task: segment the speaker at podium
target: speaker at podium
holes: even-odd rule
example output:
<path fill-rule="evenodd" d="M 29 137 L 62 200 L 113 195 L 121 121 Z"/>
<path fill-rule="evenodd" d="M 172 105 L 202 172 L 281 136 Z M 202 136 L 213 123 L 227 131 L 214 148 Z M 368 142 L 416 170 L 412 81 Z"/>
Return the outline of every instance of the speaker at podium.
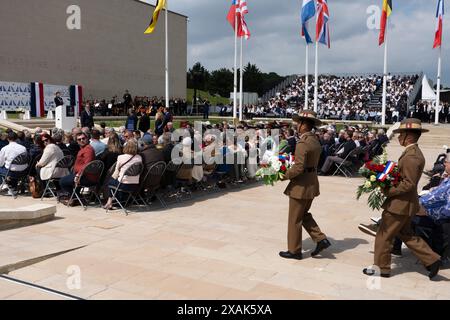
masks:
<path fill-rule="evenodd" d="M 61 129 L 65 131 L 69 131 L 70 132 L 73 128 L 77 126 L 77 121 L 78 115 L 77 108 L 74 107 L 76 106 L 68 106 L 62 105 L 57 107 L 55 111 L 56 117 L 55 116 L 56 127 Z"/>

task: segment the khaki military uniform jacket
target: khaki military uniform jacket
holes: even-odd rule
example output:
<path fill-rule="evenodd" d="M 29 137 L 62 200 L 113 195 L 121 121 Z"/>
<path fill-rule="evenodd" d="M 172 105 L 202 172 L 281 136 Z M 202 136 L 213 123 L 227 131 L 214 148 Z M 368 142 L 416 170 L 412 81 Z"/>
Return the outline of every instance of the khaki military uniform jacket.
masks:
<path fill-rule="evenodd" d="M 421 151 L 417 145 L 411 145 L 406 148 L 399 160 L 399 171 L 401 178 L 399 185 L 396 187 L 391 188 L 385 191 L 387 198 L 382 208 L 391 213 L 400 215 L 413 216 L 418 212 L 420 207 L 418 199 L 417 187 L 425 165 L 425 159 Z"/>
<path fill-rule="evenodd" d="M 287 172 L 285 176 L 285 180 L 291 180 L 284 193 L 290 197 L 296 199 L 305 199 L 310 200 L 320 195 L 319 187 L 319 183 L 317 175 L 317 169 L 322 149 L 319 141 L 316 135 L 311 132 L 309 132 L 302 135 L 296 147 L 295 158 L 295 163 Z"/>

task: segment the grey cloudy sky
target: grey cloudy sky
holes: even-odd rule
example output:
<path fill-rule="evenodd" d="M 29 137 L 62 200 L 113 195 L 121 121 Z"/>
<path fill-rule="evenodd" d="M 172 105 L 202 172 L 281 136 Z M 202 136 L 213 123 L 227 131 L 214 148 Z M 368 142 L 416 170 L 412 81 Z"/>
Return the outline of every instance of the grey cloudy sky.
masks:
<path fill-rule="evenodd" d="M 283 75 L 305 73 L 305 42 L 300 36 L 300 9 L 302 0 L 247 0 L 250 12 L 247 16 L 247 23 L 252 34 L 251 40 L 245 42 L 245 62 L 255 63 L 264 72 L 276 72 Z M 378 46 L 378 30 L 369 30 L 367 26 L 368 7 L 372 5 L 381 5 L 382 0 L 329 0 L 331 37 L 331 49 L 320 46 L 320 73 L 381 73 L 383 69 L 383 48 Z M 428 77 L 434 80 L 437 72 L 437 50 L 432 49 L 436 21 L 435 17 L 437 0 L 394 0 L 389 35 L 389 72 L 411 72 L 424 71 Z M 234 42 L 232 29 L 225 18 L 232 0 L 169 0 L 169 9 L 188 16 L 190 20 L 188 26 L 188 67 L 198 61 L 211 70 L 221 67 L 232 68 L 234 63 Z M 450 45 L 446 45 L 450 29 L 450 22 L 444 21 L 443 73 L 443 82 L 450 85 Z M 310 71 L 314 68 L 313 48 L 310 48 Z M 144 0 L 153 4 L 156 0 Z"/>

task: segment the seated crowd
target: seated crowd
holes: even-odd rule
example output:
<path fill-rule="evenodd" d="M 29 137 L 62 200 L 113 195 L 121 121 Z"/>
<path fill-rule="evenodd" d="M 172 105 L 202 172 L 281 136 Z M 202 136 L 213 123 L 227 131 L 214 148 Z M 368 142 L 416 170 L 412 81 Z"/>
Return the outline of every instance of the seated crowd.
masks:
<path fill-rule="evenodd" d="M 373 101 L 375 93 L 382 88 L 382 76 L 373 75 L 364 77 L 360 76 L 343 77 L 329 76 L 319 76 L 319 82 L 318 103 L 319 117 L 323 119 L 348 120 L 381 122 L 381 108 L 370 107 L 369 102 Z M 304 105 L 305 93 L 305 77 L 298 77 L 291 85 L 265 103 L 243 107 L 247 120 L 256 117 L 265 117 L 269 115 L 277 117 L 289 117 L 299 111 L 298 105 Z M 407 115 L 407 100 L 419 76 L 393 76 L 389 75 L 387 79 L 388 83 L 387 94 L 387 114 L 388 122 L 394 122 L 399 121 Z M 308 87 L 309 106 L 314 104 L 314 79 L 310 76 Z M 374 101 L 378 103 L 381 107 L 381 101 Z"/>
<path fill-rule="evenodd" d="M 121 184 L 121 191 L 140 189 L 145 192 L 145 184 L 152 181 L 143 181 L 152 166 L 161 161 L 167 166 L 173 161 L 172 151 L 177 144 L 181 143 L 183 157 L 187 154 L 193 159 L 201 152 L 211 154 L 213 158 L 209 163 L 204 159 L 190 163 L 178 164 L 177 170 L 166 170 L 161 181 L 161 187 L 177 192 L 189 194 L 193 191 L 202 190 L 210 181 L 215 187 L 224 188 L 228 183 L 239 184 L 255 177 L 259 162 L 276 153 L 295 153 L 297 135 L 288 123 L 275 122 L 251 124 L 243 121 L 235 128 L 225 121 L 218 124 L 202 123 L 201 132 L 192 124 L 182 122 L 183 136 L 179 138 L 174 136 L 175 130 L 166 109 L 161 106 L 153 129 L 148 125 L 142 130 L 141 122 L 146 120 L 143 114 L 139 119 L 130 109 L 130 115 L 134 120 L 128 121 L 116 131 L 114 128 L 73 128 L 71 133 L 56 128 L 48 132 L 37 128 L 34 134 L 26 131 L 16 133 L 11 130 L 0 133 L 0 182 L 3 190 L 14 196 L 28 189 L 27 184 L 30 180 L 42 191 L 52 179 L 59 199 L 70 205 L 77 205 L 72 193 L 80 186 L 89 187 L 97 187 L 97 193 L 102 195 L 105 208 L 111 209 L 113 201 L 111 195 L 114 188 Z M 335 167 L 345 161 L 356 171 L 362 163 L 381 153 L 383 146 L 388 140 L 383 131 L 369 130 L 368 126 L 345 127 L 337 132 L 335 124 L 315 129 L 323 149 L 319 170 L 324 174 L 332 174 Z M 256 136 L 240 141 L 234 136 L 229 137 L 226 133 L 230 129 L 236 129 L 236 133 L 245 135 L 250 129 L 256 130 Z M 101 163 L 101 173 L 84 172 L 87 166 L 97 160 Z M 133 165 L 141 163 L 144 170 L 135 176 L 129 176 L 125 174 Z M 280 133 L 279 146 L 272 135 L 258 134 L 268 129 L 278 129 Z M 14 164 L 15 157 L 25 153 L 28 161 L 22 164 Z M 258 151 L 255 162 L 248 161 L 253 149 Z M 59 165 L 67 157 L 73 161 L 70 166 Z M 221 135 L 204 134 L 208 130 L 216 130 Z M 214 161 L 216 159 L 227 159 L 223 163 Z M 196 150 L 195 145 L 200 146 L 200 150 Z M 27 179 L 20 179 L 24 174 Z"/>

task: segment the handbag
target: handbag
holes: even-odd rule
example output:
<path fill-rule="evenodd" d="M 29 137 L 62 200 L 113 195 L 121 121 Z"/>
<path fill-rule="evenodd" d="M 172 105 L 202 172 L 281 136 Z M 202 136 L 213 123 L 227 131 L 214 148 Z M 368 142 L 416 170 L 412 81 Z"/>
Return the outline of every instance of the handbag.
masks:
<path fill-rule="evenodd" d="M 41 186 L 40 183 L 37 182 L 35 178 L 30 176 L 29 179 L 29 189 L 32 196 L 32 198 L 41 198 L 42 196 L 43 191 Z"/>

